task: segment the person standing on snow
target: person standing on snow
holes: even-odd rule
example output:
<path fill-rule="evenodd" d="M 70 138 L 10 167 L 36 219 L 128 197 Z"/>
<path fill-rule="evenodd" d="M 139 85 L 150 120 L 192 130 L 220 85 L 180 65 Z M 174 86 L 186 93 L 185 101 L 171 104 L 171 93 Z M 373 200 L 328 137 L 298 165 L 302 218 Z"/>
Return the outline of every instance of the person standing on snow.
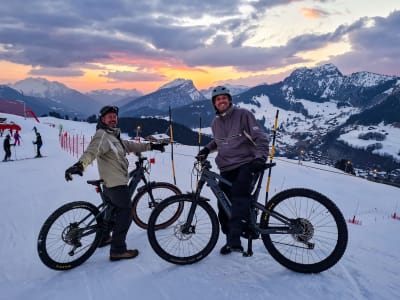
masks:
<path fill-rule="evenodd" d="M 126 157 L 127 153 L 132 152 L 136 153 L 151 150 L 165 151 L 164 146 L 167 144 L 140 144 L 132 141 L 122 140 L 120 137 L 120 130 L 117 126 L 118 118 L 118 107 L 114 106 L 105 106 L 100 111 L 98 123 L 96 127 L 96 132 L 92 140 L 86 150 L 79 159 L 79 161 L 65 171 L 65 177 L 67 181 L 72 180 L 72 174 L 77 174 L 81 176 L 86 167 L 96 159 L 100 178 L 104 181 L 103 185 L 105 197 L 114 205 L 115 215 L 115 223 L 112 230 L 113 234 L 103 239 L 100 246 L 104 246 L 111 243 L 109 259 L 112 261 L 123 259 L 130 259 L 136 257 L 139 253 L 138 249 L 130 250 L 127 249 L 126 240 L 127 233 L 132 222 L 131 209 L 131 201 L 128 186 L 128 167 L 129 163 Z"/>
<path fill-rule="evenodd" d="M 3 148 L 5 152 L 5 156 L 4 157 L 3 162 L 10 160 L 11 156 L 11 145 L 15 146 L 15 144 L 11 144 L 10 141 L 10 136 L 11 135 L 7 134 L 4 140 L 3 144 Z"/>
<path fill-rule="evenodd" d="M 21 137 L 18 130 L 14 133 L 14 145 L 16 145 L 20 146 L 20 141 Z"/>
<path fill-rule="evenodd" d="M 41 148 L 43 144 L 42 139 L 40 133 L 36 131 L 36 141 L 33 142 L 34 145 L 35 143 L 37 150 L 37 155 L 34 157 L 37 158 L 42 157 L 40 150 L 40 148 Z"/>
<path fill-rule="evenodd" d="M 212 90 L 212 103 L 216 112 L 216 116 L 212 123 L 213 140 L 198 152 L 198 156 L 206 158 L 210 152 L 218 151 L 215 161 L 220 171 L 221 176 L 232 183 L 232 188 L 222 183 L 220 185 L 221 188 L 232 202 L 232 215 L 230 220 L 221 206 L 218 204 L 219 211 L 218 215 L 222 231 L 226 236 L 227 241 L 220 251 L 223 255 L 231 253 L 232 251 L 243 252 L 240 238 L 242 231 L 246 229 L 245 224 L 249 217 L 249 208 L 251 197 L 251 186 L 254 173 L 264 170 L 265 164 L 269 151 L 268 147 L 269 143 L 266 133 L 259 125 L 251 112 L 245 109 L 237 108 L 232 105 L 232 97 L 228 88 L 222 86 L 218 86 Z"/>

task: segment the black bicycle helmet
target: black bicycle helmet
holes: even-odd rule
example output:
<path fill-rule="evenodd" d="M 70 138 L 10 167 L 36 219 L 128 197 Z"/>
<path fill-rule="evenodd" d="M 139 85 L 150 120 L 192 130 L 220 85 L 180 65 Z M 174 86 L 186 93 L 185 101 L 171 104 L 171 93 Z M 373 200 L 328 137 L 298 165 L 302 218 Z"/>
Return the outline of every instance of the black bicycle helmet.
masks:
<path fill-rule="evenodd" d="M 99 115 L 100 118 L 104 116 L 108 113 L 112 112 L 117 114 L 118 116 L 119 108 L 116 106 L 105 106 L 100 110 Z"/>

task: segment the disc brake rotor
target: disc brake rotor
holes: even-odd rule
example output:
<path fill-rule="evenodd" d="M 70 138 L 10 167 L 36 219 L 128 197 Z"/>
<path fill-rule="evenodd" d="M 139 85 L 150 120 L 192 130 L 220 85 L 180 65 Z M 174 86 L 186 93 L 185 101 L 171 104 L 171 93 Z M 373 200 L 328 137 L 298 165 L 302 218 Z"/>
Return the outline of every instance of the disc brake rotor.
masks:
<path fill-rule="evenodd" d="M 294 234 L 292 235 L 295 240 L 300 242 L 305 243 L 309 242 L 312 238 L 314 234 L 314 227 L 310 221 L 309 220 L 300 218 L 296 220 L 301 224 L 299 224 L 303 230 L 302 231 L 300 234 Z"/>

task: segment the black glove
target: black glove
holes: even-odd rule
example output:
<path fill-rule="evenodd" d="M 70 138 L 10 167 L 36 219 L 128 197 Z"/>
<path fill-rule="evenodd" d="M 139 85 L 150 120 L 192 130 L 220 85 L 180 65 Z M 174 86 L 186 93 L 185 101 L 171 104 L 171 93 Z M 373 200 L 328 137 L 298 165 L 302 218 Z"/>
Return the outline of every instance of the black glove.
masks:
<path fill-rule="evenodd" d="M 151 150 L 156 150 L 161 152 L 165 152 L 165 146 L 169 144 L 167 143 L 150 143 L 150 146 Z"/>
<path fill-rule="evenodd" d="M 259 172 L 264 170 L 265 168 L 266 159 L 264 158 L 257 158 L 250 162 L 250 170 L 255 173 Z"/>
<path fill-rule="evenodd" d="M 82 163 L 79 161 L 65 171 L 65 177 L 66 181 L 69 181 L 73 179 L 72 174 L 77 174 L 81 176 L 83 176 L 83 171 L 84 169 Z"/>
<path fill-rule="evenodd" d="M 206 159 L 208 155 L 210 152 L 211 151 L 207 148 L 205 147 L 199 151 L 196 157 L 196 158 L 205 159 Z"/>

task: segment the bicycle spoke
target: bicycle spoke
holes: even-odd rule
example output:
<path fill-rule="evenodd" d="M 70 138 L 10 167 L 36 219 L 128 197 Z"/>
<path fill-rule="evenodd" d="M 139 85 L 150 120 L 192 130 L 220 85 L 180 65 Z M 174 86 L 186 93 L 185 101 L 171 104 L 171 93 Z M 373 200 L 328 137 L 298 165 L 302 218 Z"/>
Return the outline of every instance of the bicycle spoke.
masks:
<path fill-rule="evenodd" d="M 283 192 L 274 199 L 271 199 L 273 211 L 291 219 L 296 228 L 300 228 L 301 232 L 294 234 L 271 234 L 263 236 L 263 240 L 265 245 L 272 255 L 282 264 L 296 271 L 303 272 L 319 272 L 333 265 L 342 256 L 347 243 L 347 229 L 343 218 L 340 212 L 330 200 L 322 195 L 313 191 L 304 189 L 294 189 Z M 270 215 L 269 218 L 262 218 L 263 228 L 285 226 L 282 222 Z M 338 231 L 341 225 L 342 231 Z"/>
<path fill-rule="evenodd" d="M 97 221 L 93 212 L 96 208 L 80 201 L 78 205 L 68 204 L 56 211 L 49 219 L 42 229 L 46 233 L 39 239 L 44 239 L 44 241 L 39 240 L 40 256 L 43 262 L 50 267 L 57 269 L 58 267 L 67 266 L 76 263 L 81 257 L 90 255 L 94 250 L 93 244 L 95 241 L 98 230 L 96 227 Z M 85 232 L 90 234 L 85 234 Z"/>
<path fill-rule="evenodd" d="M 187 224 L 188 215 L 192 204 L 191 199 L 184 196 L 176 196 L 161 203 L 150 217 L 148 234 L 150 243 L 154 250 L 163 258 L 170 262 L 180 264 L 194 263 L 207 255 L 211 251 L 218 239 L 218 221 L 217 217 L 210 206 L 206 203 L 199 203 L 196 207 L 193 218 L 190 224 Z M 175 212 L 178 205 L 181 210 L 179 217 L 175 218 L 169 226 L 161 229 L 155 229 L 155 224 L 158 224 L 167 218 L 170 218 L 171 212 Z"/>

